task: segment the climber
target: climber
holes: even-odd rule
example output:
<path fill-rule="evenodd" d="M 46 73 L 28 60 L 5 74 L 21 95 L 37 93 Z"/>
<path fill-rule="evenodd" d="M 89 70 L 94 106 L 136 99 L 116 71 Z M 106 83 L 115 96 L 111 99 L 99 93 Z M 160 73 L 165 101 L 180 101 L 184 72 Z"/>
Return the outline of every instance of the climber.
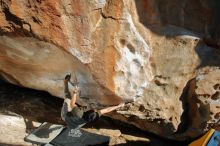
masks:
<path fill-rule="evenodd" d="M 114 110 L 123 106 L 124 106 L 124 103 L 122 103 L 116 106 L 114 106 L 99 110 L 88 110 L 87 107 L 84 107 L 77 104 L 76 101 L 77 95 L 79 91 L 78 85 L 75 83 L 70 82 L 71 76 L 72 75 L 66 75 L 65 79 L 64 80 L 64 89 L 65 97 L 61 113 L 62 120 L 64 120 L 69 128 L 74 129 L 78 129 L 85 125 L 85 124 L 96 120 L 99 119 L 100 116 L 106 113 L 108 113 Z M 72 97 L 69 90 L 68 85 L 69 83 L 73 85 L 74 89 L 73 88 Z"/>

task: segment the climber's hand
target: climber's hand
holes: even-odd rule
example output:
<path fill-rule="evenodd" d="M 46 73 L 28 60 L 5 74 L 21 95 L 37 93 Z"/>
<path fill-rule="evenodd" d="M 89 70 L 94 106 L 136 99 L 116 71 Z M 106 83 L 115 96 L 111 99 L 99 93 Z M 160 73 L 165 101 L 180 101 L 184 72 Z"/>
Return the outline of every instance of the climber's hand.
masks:
<path fill-rule="evenodd" d="M 125 105 L 125 103 L 121 103 L 117 106 L 120 107 L 124 107 Z"/>
<path fill-rule="evenodd" d="M 73 88 L 73 93 L 77 94 L 78 92 L 79 94 L 79 88 L 76 84 Z"/>

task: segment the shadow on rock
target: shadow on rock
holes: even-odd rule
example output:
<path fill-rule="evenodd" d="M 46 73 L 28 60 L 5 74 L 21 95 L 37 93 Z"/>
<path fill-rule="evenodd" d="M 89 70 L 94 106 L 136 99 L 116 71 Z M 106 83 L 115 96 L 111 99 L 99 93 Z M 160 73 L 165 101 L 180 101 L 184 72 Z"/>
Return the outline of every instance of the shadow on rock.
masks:
<path fill-rule="evenodd" d="M 64 124 L 61 119 L 60 116 L 60 111 L 62 104 L 63 100 L 52 96 L 46 92 L 33 90 L 31 89 L 23 88 L 12 85 L 7 83 L 1 82 L 0 91 L 0 111 L 2 114 L 14 116 L 22 116 L 26 125 L 26 132 L 28 133 L 32 130 L 36 128 L 35 126 L 34 128 L 33 122 L 48 122 L 58 124 Z"/>

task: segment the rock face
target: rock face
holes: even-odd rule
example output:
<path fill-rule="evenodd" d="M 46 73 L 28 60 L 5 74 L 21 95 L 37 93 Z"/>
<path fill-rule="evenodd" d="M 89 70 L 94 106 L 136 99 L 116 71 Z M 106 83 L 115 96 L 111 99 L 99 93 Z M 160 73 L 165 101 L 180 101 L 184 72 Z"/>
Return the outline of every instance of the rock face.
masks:
<path fill-rule="evenodd" d="M 81 92 L 78 102 L 93 107 L 100 107 L 117 104 L 123 101 L 135 101 L 128 104 L 116 114 L 108 115 L 134 125 L 144 130 L 152 132 L 164 137 L 181 140 L 190 137 L 195 137 L 201 134 L 211 126 L 218 127 L 220 119 L 218 109 L 220 104 L 218 87 L 220 75 L 219 70 L 220 61 L 219 38 L 220 33 L 219 26 L 219 2 L 214 0 L 209 1 L 189 0 L 180 1 L 173 0 L 169 1 L 165 0 L 78 0 L 49 0 L 45 1 L 37 0 L 20 1 L 2 0 L 0 6 L 0 73 L 3 78 L 14 84 L 35 89 L 47 91 L 53 95 L 63 97 L 63 79 L 66 73 L 72 73 L 74 80 L 78 79 Z"/>
<path fill-rule="evenodd" d="M 210 70 L 205 69 L 199 73 L 199 74 L 196 78 L 191 81 L 190 82 L 190 86 L 189 84 L 190 89 L 188 93 L 189 114 L 187 115 L 189 118 L 190 119 L 188 123 L 189 127 L 185 133 L 184 134 L 192 136 L 196 136 L 197 133 L 201 133 L 201 130 L 206 129 L 207 129 L 211 126 L 216 126 L 219 124 L 220 112 L 219 100 L 220 98 L 220 83 L 219 85 L 220 80 L 219 73 L 220 75 L 220 70 L 216 68 L 214 68 Z"/>

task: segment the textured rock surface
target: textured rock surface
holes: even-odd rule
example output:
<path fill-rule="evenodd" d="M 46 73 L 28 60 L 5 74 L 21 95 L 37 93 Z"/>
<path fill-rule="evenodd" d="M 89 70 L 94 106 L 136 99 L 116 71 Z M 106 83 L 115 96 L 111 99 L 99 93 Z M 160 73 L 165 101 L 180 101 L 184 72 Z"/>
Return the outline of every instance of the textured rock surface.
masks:
<path fill-rule="evenodd" d="M 189 82 L 188 102 L 189 105 L 188 110 L 190 111 L 188 115 L 187 116 L 189 120 L 187 124 L 188 124 L 188 128 L 183 135 L 187 135 L 193 137 L 202 132 L 202 130 L 207 129 L 207 130 L 211 127 L 215 127 L 219 125 L 220 119 L 220 93 L 219 95 L 220 86 L 219 81 L 220 83 L 220 70 L 216 68 L 211 68 L 213 69 L 205 69 L 201 71 L 197 77 Z"/>
<path fill-rule="evenodd" d="M 219 126 L 218 105 L 219 107 L 218 93 L 203 93 L 213 95 L 214 105 L 210 103 L 204 103 L 211 108 L 202 108 L 206 112 L 214 113 L 210 117 L 216 120 L 203 120 L 200 125 L 195 125 L 194 117 L 185 115 L 192 115 L 196 111 L 199 117 L 208 116 L 198 113 L 199 106 L 193 102 L 192 98 L 197 98 L 203 103 L 199 96 L 193 97 L 185 93 L 194 91 L 196 95 L 213 84 L 205 84 L 201 81 L 196 82 L 198 89 L 188 85 L 190 80 L 200 78 L 205 67 L 207 76 L 206 82 L 218 79 L 220 74 L 211 75 L 214 67 L 218 73 L 220 62 L 220 51 L 214 47 L 219 47 L 219 1 L 195 0 L 191 1 L 187 0 L 181 2 L 174 0 L 170 1 L 164 0 L 88 0 L 58 1 L 51 0 L 43 1 L 37 0 L 19 1 L 1 0 L 0 5 L 0 71 L 2 76 L 11 83 L 30 88 L 47 91 L 52 94 L 59 97 L 63 97 L 63 87 L 62 78 L 69 72 L 80 81 L 81 97 L 77 101 L 93 107 L 99 107 L 117 104 L 123 101 L 134 100 L 134 103 L 127 104 L 125 108 L 109 116 L 132 124 L 140 128 L 168 138 L 184 139 L 197 136 L 204 132 L 209 126 Z M 190 129 L 195 129 L 193 135 L 186 131 Z"/>
<path fill-rule="evenodd" d="M 60 113 L 60 109 L 63 103 L 62 99 L 57 98 L 50 95 L 45 92 L 22 88 L 7 84 L 2 84 L 0 83 L 0 132 L 1 136 L 0 141 L 0 146 L 28 146 L 33 144 L 24 141 L 24 137 L 31 133 L 34 130 L 42 123 L 46 121 L 51 123 L 58 124 L 64 124 L 61 120 Z M 174 142 L 163 139 L 142 131 L 132 126 L 129 126 L 118 121 L 116 121 L 106 117 L 102 117 L 97 121 L 86 125 L 83 129 L 89 132 L 104 135 L 110 137 L 110 142 L 102 145 L 129 145 L 147 146 L 145 145 L 154 146 L 161 146 L 165 145 L 174 146 L 178 143 Z M 184 146 L 187 144 L 183 142 L 179 142 L 178 145 L 180 146 Z"/>

